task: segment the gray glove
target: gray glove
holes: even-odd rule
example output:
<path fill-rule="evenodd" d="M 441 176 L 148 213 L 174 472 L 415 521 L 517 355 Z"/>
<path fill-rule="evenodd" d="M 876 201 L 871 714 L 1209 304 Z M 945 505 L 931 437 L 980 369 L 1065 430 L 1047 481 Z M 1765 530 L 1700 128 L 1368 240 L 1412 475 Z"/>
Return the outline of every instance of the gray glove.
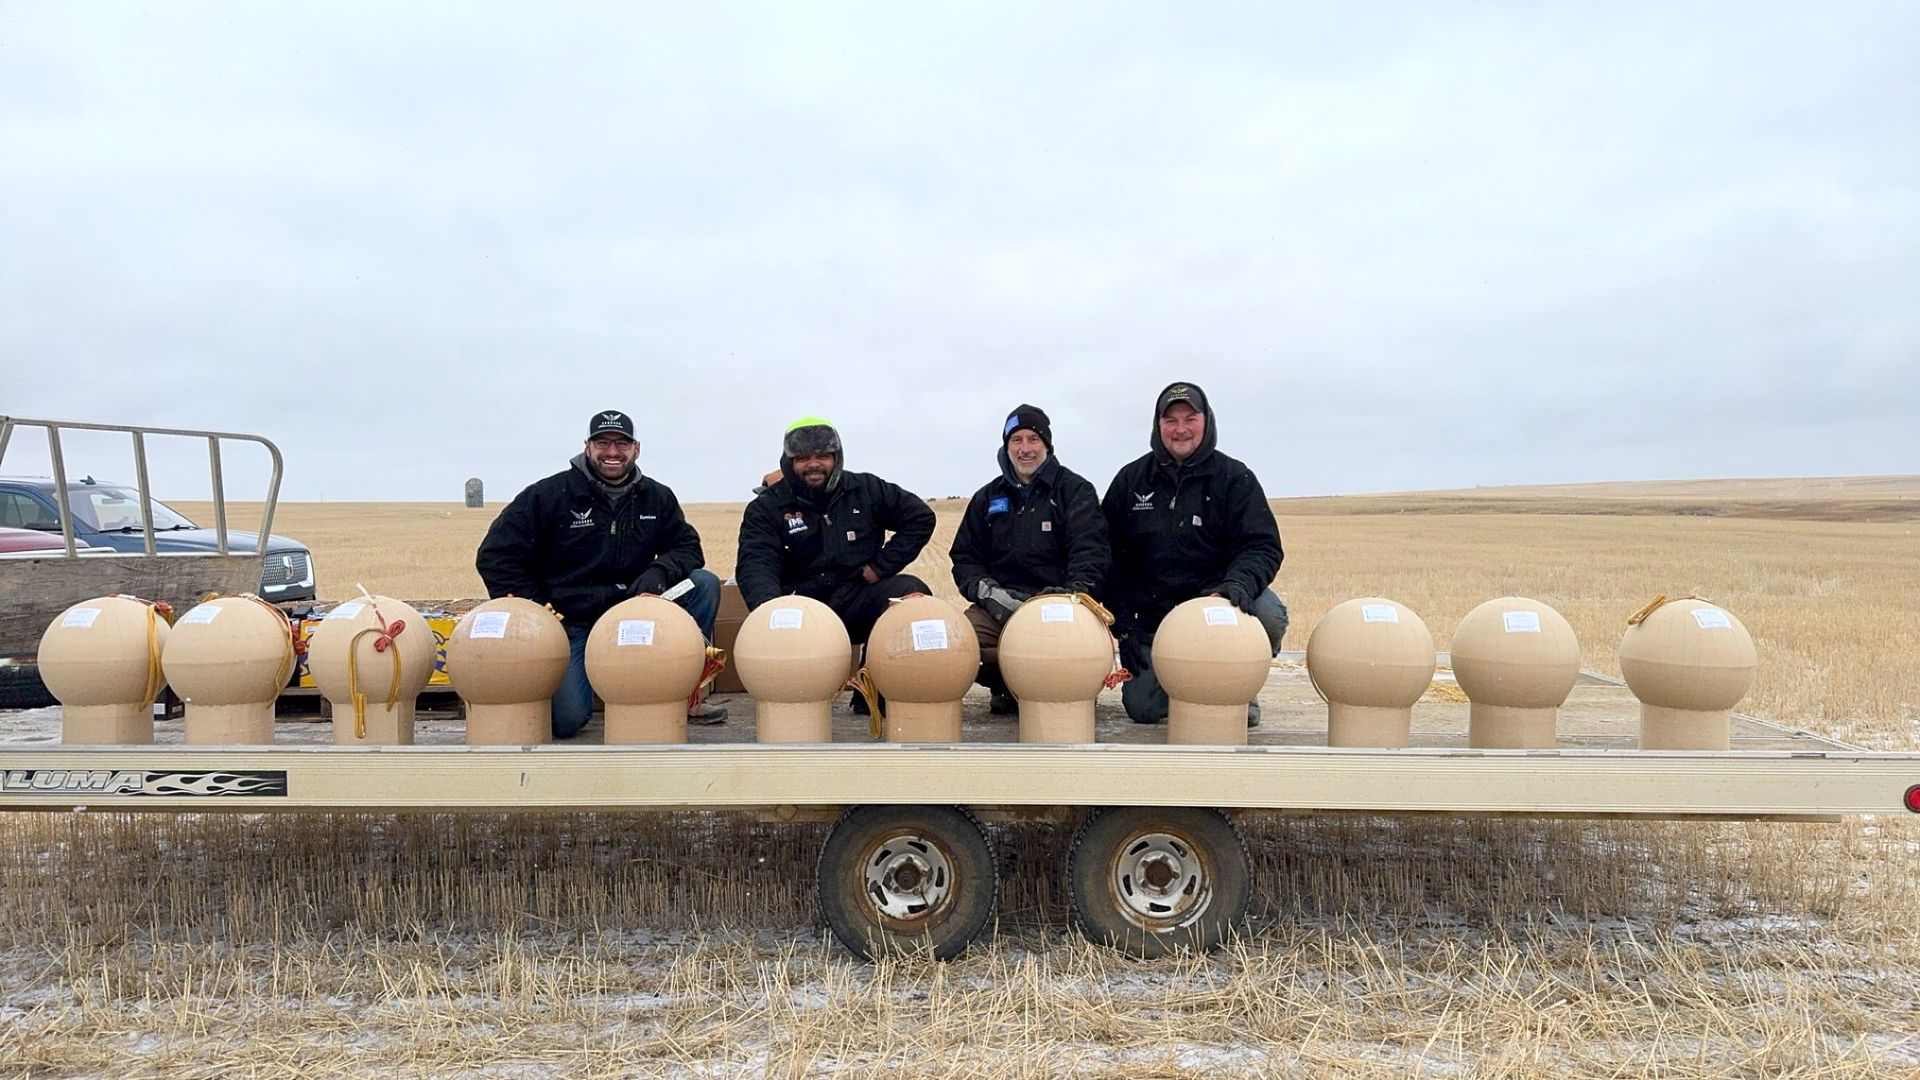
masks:
<path fill-rule="evenodd" d="M 974 599 L 994 617 L 997 622 L 1005 622 L 1028 596 L 1018 591 L 1006 588 L 993 579 L 985 578 L 976 585 Z"/>

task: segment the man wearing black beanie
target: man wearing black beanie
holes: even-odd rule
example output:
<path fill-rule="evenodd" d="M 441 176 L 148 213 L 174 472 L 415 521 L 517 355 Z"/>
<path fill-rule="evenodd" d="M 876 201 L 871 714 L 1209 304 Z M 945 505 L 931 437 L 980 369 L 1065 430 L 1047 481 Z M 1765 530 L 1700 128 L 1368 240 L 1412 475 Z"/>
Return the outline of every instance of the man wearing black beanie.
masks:
<path fill-rule="evenodd" d="M 1023 601 L 1044 592 L 1093 592 L 1102 585 L 1110 560 L 1105 521 L 1092 483 L 1062 466 L 1054 456 L 1049 416 L 1036 406 L 1021 404 L 1003 422 L 998 460 L 1001 473 L 972 496 L 951 548 L 954 579 L 963 596 L 974 603 L 964 612 L 978 636 L 983 659 L 979 682 L 990 689 L 993 715 L 1011 715 L 1017 706 L 998 672 L 997 645 L 1002 626 Z"/>

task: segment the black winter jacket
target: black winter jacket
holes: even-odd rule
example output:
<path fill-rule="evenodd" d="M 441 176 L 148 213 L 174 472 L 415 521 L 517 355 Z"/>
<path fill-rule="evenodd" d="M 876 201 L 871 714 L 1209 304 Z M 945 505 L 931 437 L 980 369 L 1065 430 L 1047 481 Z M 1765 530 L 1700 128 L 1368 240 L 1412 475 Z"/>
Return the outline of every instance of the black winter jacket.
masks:
<path fill-rule="evenodd" d="M 951 547 L 954 579 L 964 598 L 973 601 L 979 581 L 990 578 L 1007 587 L 1029 593 L 1059 590 L 1094 592 L 1102 586 L 1111 560 L 1106 523 L 1093 485 L 1049 456 L 1026 488 L 1016 484 L 1004 449 L 999 452 L 1003 473 L 973 495 Z"/>
<path fill-rule="evenodd" d="M 511 594 L 551 605 L 575 626 L 590 626 L 605 611 L 631 595 L 664 590 L 705 564 L 700 538 L 686 518 L 672 490 L 644 475 L 635 475 L 631 489 L 615 504 L 579 463 L 531 485 L 514 498 L 493 523 L 477 552 L 476 566 L 492 598 Z"/>
<path fill-rule="evenodd" d="M 1155 416 L 1150 452 L 1119 470 L 1101 503 L 1115 554 L 1104 601 L 1116 616 L 1116 630 L 1137 628 L 1151 632 L 1175 605 L 1216 591 L 1244 610 L 1271 584 L 1284 559 L 1277 523 L 1258 480 L 1245 464 L 1214 449 L 1218 428 L 1209 402 L 1202 445 L 1184 462 L 1175 464 L 1161 441 Z"/>
<path fill-rule="evenodd" d="M 735 577 L 749 610 L 779 595 L 796 593 L 826 602 L 837 591 L 862 581 L 862 567 L 870 565 L 883 577 L 900 573 L 919 553 L 934 532 L 935 514 L 919 497 L 872 474 L 845 471 L 819 504 L 798 495 L 799 483 L 789 472 L 748 504 L 741 524 Z"/>

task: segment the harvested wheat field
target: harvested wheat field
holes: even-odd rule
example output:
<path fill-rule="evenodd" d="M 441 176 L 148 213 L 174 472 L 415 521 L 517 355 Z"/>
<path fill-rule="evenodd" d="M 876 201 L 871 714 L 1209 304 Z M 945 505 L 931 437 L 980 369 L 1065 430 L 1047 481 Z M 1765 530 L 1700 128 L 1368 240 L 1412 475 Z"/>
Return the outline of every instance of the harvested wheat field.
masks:
<path fill-rule="evenodd" d="M 1832 823 L 1678 823 L 1419 817 L 1243 817 L 1256 868 L 1257 916 L 1245 940 L 1215 956 L 1138 962 L 1077 940 L 1057 877 L 1068 829 L 1054 822 L 1003 824 L 1000 924 L 958 962 L 852 962 L 817 923 L 811 877 L 824 826 L 712 814 L 164 816 L 11 814 L 0 818 L 0 1074 L 115 1077 L 277 1073 L 462 1076 L 1527 1076 L 1920 1075 L 1920 817 L 1891 815 Z M 1295 614 L 1287 646 L 1300 649 L 1321 613 L 1354 595 L 1387 595 L 1417 610 L 1441 638 L 1479 601 L 1519 593 L 1553 603 L 1580 632 L 1587 667 L 1609 674 L 1623 620 L 1655 594 L 1700 593 L 1739 613 L 1760 647 L 1761 677 L 1742 710 L 1884 751 L 1920 747 L 1920 477 L 1475 491 L 1276 502 L 1289 555 L 1277 584 Z M 324 598 L 367 588 L 428 599 L 479 595 L 471 552 L 494 512 L 439 505 L 286 505 L 274 527 L 313 546 Z M 739 506 L 693 506 L 712 567 L 729 571 Z M 937 503 L 943 527 L 916 571 L 951 597 L 944 556 L 961 504 Z"/>

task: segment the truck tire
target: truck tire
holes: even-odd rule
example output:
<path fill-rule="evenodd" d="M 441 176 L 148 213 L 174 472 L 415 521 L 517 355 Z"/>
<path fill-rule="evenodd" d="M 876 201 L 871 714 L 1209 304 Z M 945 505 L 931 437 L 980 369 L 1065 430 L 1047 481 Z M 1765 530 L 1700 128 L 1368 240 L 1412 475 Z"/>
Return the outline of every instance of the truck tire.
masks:
<path fill-rule="evenodd" d="M 1179 952 L 1212 950 L 1241 930 L 1251 895 L 1251 862 L 1245 842 L 1231 822 L 1217 810 L 1180 807 L 1098 808 L 1082 823 L 1071 843 L 1067 863 L 1067 890 L 1076 925 L 1087 938 L 1141 958 L 1156 958 Z"/>
<path fill-rule="evenodd" d="M 960 807 L 879 805 L 852 808 L 834 825 L 822 849 L 817 868 L 817 890 L 830 931 L 850 951 L 865 960 L 895 954 L 927 955 L 943 960 L 959 955 L 992 919 L 997 902 L 996 863 L 987 833 L 974 816 Z"/>
<path fill-rule="evenodd" d="M 25 709 L 46 707 L 58 704 L 57 699 L 48 691 L 37 670 L 37 664 L 0 664 L 0 709 Z"/>

